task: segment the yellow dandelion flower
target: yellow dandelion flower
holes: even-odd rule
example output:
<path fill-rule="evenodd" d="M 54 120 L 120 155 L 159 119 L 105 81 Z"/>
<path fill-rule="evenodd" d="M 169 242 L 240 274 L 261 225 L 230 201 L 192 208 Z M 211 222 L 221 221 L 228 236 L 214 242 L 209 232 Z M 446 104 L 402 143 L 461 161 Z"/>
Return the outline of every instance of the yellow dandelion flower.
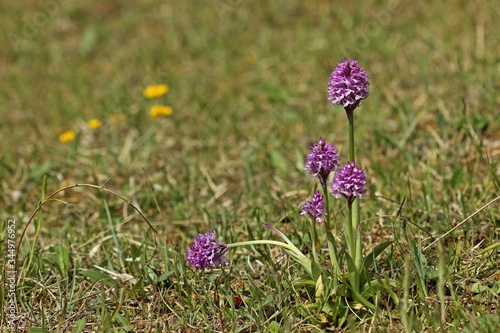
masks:
<path fill-rule="evenodd" d="M 150 117 L 154 119 L 157 119 L 163 117 L 172 115 L 173 111 L 173 109 L 171 107 L 162 105 L 154 105 L 150 108 L 149 113 Z"/>
<path fill-rule="evenodd" d="M 62 143 L 68 143 L 74 141 L 75 137 L 76 139 L 76 134 L 74 131 L 70 130 L 68 130 L 59 135 L 59 141 Z"/>
<path fill-rule="evenodd" d="M 169 86 L 165 84 L 160 84 L 156 85 L 152 85 L 148 86 L 145 88 L 143 93 L 146 98 L 150 99 L 154 99 L 164 95 L 169 92 Z"/>
<path fill-rule="evenodd" d="M 102 122 L 98 119 L 94 118 L 89 120 L 88 120 L 87 124 L 91 129 L 95 130 L 101 127 L 102 126 Z"/>

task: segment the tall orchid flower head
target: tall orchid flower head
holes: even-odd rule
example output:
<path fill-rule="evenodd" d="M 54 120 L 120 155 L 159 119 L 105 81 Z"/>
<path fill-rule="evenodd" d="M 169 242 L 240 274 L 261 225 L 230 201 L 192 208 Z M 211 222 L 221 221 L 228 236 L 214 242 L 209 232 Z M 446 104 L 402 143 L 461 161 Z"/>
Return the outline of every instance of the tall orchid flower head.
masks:
<path fill-rule="evenodd" d="M 228 250 L 228 246 L 216 240 L 215 236 L 215 232 L 206 232 L 205 234 L 201 234 L 195 238 L 195 242 L 191 246 L 185 253 L 187 257 L 185 261 L 195 269 L 207 269 L 222 265 L 226 265 L 229 263 L 228 259 L 223 256 Z"/>
<path fill-rule="evenodd" d="M 338 156 L 338 152 L 335 148 L 333 144 L 327 144 L 323 138 L 320 138 L 319 142 L 315 142 L 310 148 L 310 154 L 306 158 L 306 164 L 305 171 L 309 171 L 314 176 L 318 178 L 322 186 L 326 184 L 329 174 L 334 171 L 339 167 L 340 159 Z"/>
<path fill-rule="evenodd" d="M 324 199 L 323 195 L 321 195 L 320 191 L 316 191 L 311 198 L 307 199 L 305 203 L 302 207 L 300 215 L 307 215 L 311 217 L 314 221 L 321 222 L 323 221 L 323 215 L 327 215 L 324 209 Z"/>
<path fill-rule="evenodd" d="M 350 62 L 347 58 L 339 62 L 329 79 L 327 91 L 329 95 L 328 100 L 334 105 L 342 105 L 348 114 L 360 105 L 361 101 L 367 98 L 369 94 L 369 85 L 368 76 L 365 71 L 361 69 L 356 58 Z"/>
<path fill-rule="evenodd" d="M 347 162 L 342 169 L 337 172 L 335 177 L 332 182 L 331 187 L 331 193 L 337 198 L 341 196 L 345 198 L 350 206 L 357 196 L 359 198 L 363 198 L 367 190 L 365 188 L 366 180 L 366 176 L 364 170 L 360 169 L 355 166 L 354 162 Z"/>

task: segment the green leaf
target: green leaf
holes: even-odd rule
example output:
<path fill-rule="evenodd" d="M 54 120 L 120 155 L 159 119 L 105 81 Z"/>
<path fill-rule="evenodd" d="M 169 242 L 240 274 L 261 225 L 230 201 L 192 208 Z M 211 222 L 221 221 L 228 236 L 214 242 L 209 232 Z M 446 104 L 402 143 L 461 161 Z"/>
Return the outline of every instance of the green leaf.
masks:
<path fill-rule="evenodd" d="M 500 323 L 500 318 L 498 314 L 486 314 L 476 318 L 477 324 L 479 327 L 476 328 L 472 322 L 468 323 L 461 332 L 464 333 L 474 333 L 478 332 L 478 328 L 479 328 L 481 333 L 494 333 L 498 332 L 498 327 Z"/>
<path fill-rule="evenodd" d="M 268 331 L 274 333 L 279 333 L 280 331 L 280 325 L 276 321 L 272 321 L 268 326 Z"/>
<path fill-rule="evenodd" d="M 412 255 L 412 260 L 413 264 L 416 269 L 417 275 L 416 281 L 419 291 L 422 292 L 425 297 L 428 297 L 428 293 L 426 281 L 427 276 L 425 275 L 425 271 L 424 267 L 426 267 L 427 260 L 424 254 L 423 254 L 421 241 L 419 238 L 416 245 L 414 239 L 411 239 L 405 229 L 404 231 L 405 235 L 405 239 L 407 240 L 411 255 Z"/>
<path fill-rule="evenodd" d="M 334 267 L 334 271 L 340 272 L 339 261 L 339 255 L 337 249 L 337 245 L 334 237 L 331 231 L 327 231 L 326 234 L 327 236 L 328 246 L 330 257 L 331 262 Z"/>
<path fill-rule="evenodd" d="M 319 265 L 313 260 L 311 262 L 312 275 L 313 279 L 318 279 L 320 276 L 321 278 L 321 273 L 323 272 L 323 268 Z"/>
<path fill-rule="evenodd" d="M 372 310 L 376 310 L 376 306 L 372 303 L 368 301 L 365 297 L 351 289 L 352 295 L 354 299 Z M 351 306 L 352 308 L 352 305 Z"/>
<path fill-rule="evenodd" d="M 303 287 L 315 287 L 315 281 L 311 279 L 308 275 L 304 274 L 302 277 L 297 280 L 296 279 L 293 283 L 294 287 L 298 287 L 296 288 Z"/>
<path fill-rule="evenodd" d="M 69 255 L 68 251 L 66 247 L 60 244 L 55 245 L 57 246 L 52 247 L 53 255 L 53 259 L 56 266 L 60 273 L 63 278 L 66 278 L 69 268 Z"/>
<path fill-rule="evenodd" d="M 103 311 L 101 315 L 102 329 L 104 332 L 108 332 L 112 327 L 112 324 L 111 319 L 109 314 L 104 307 L 102 310 Z"/>
<path fill-rule="evenodd" d="M 368 282 L 363 286 L 361 294 L 364 298 L 368 299 L 371 298 L 375 298 L 377 293 L 381 291 L 387 292 L 390 296 L 395 304 L 399 304 L 399 298 L 393 290 L 398 288 L 398 281 L 390 279 L 386 279 L 384 280 L 373 280 Z"/>
<path fill-rule="evenodd" d="M 337 302 L 336 306 L 337 306 L 336 310 L 336 314 L 338 318 L 337 321 L 337 325 L 341 328 L 346 321 L 349 313 L 349 308 L 342 302 Z"/>
<path fill-rule="evenodd" d="M 146 285 L 150 285 L 150 283 L 145 283 L 145 278 L 144 276 L 140 276 L 137 281 L 134 285 L 130 291 L 129 297 L 134 297 L 131 295 L 137 295 L 135 294 L 143 292 L 144 289 Z"/>
<path fill-rule="evenodd" d="M 171 270 L 171 271 L 161 274 L 158 278 L 156 282 L 156 283 L 160 283 L 168 279 L 174 272 L 174 270 Z"/>
<path fill-rule="evenodd" d="M 345 257 L 348 269 L 349 277 L 348 275 L 348 280 L 351 285 L 351 289 L 350 289 L 353 300 L 360 302 L 370 309 L 375 310 L 375 305 L 370 302 L 362 295 L 358 292 L 359 288 L 360 279 L 359 272 L 358 272 L 354 261 L 348 253 L 345 253 Z M 354 285 L 358 289 L 356 290 L 354 289 Z"/>
<path fill-rule="evenodd" d="M 324 294 L 324 286 L 322 276 L 320 275 L 317 280 L 315 286 L 315 297 L 318 298 L 322 298 L 322 297 Z"/>
<path fill-rule="evenodd" d="M 46 175 L 52 168 L 52 164 L 49 162 L 47 162 L 37 167 L 31 171 L 29 176 L 30 176 L 31 179 L 37 180 L 42 177 Z M 43 197 L 42 200 L 44 199 Z"/>
<path fill-rule="evenodd" d="M 83 318 L 78 320 L 75 323 L 75 325 L 72 332 L 75 333 L 82 333 L 86 326 L 86 320 Z"/>
<path fill-rule="evenodd" d="M 289 255 L 302 266 L 311 277 L 313 276 L 311 265 L 311 260 L 304 255 L 284 234 L 269 223 L 264 223 L 264 225 L 272 230 L 276 233 L 289 245 L 291 249 L 284 248 L 285 252 Z"/>
<path fill-rule="evenodd" d="M 357 269 L 354 261 L 351 256 L 347 253 L 345 253 L 345 258 L 347 266 L 349 281 L 353 281 L 358 279 L 359 273 Z"/>
<path fill-rule="evenodd" d="M 489 288 L 486 286 L 485 286 L 479 282 L 475 282 L 471 287 L 471 292 L 476 293 L 476 294 L 481 293 L 488 290 Z"/>
<path fill-rule="evenodd" d="M 362 267 L 367 270 L 371 267 L 375 260 L 388 246 L 392 244 L 392 240 L 381 244 L 374 248 L 374 250 L 367 255 L 363 260 L 363 262 Z"/>
<path fill-rule="evenodd" d="M 262 303 L 262 306 L 263 308 L 269 305 L 270 304 L 274 304 L 275 300 L 273 296 L 274 295 L 268 294 L 270 295 L 267 295 L 265 299 Z"/>
<path fill-rule="evenodd" d="M 118 314 L 115 316 L 115 320 L 122 325 L 123 325 L 122 330 L 126 332 L 132 331 L 133 330 L 130 324 L 130 322 L 127 318 L 120 314 Z"/>
<path fill-rule="evenodd" d="M 28 330 L 29 333 L 50 333 L 50 331 L 44 328 L 38 327 L 33 327 Z"/>
<path fill-rule="evenodd" d="M 453 189 L 455 189 L 462 183 L 464 170 L 463 168 L 459 168 L 459 169 L 454 170 L 451 181 L 451 185 Z"/>

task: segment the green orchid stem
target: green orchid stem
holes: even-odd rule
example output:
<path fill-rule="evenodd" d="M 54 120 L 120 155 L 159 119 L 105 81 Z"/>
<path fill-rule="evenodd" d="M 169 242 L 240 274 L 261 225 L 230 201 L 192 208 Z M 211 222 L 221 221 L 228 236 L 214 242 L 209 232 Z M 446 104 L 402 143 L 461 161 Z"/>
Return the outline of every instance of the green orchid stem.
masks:
<path fill-rule="evenodd" d="M 316 221 L 312 219 L 311 220 L 311 234 L 312 244 L 311 248 L 313 256 L 314 261 L 319 264 L 319 258 L 317 252 L 316 247 L 319 242 L 319 240 L 316 227 Z"/>
<path fill-rule="evenodd" d="M 350 264 L 347 265 L 348 269 L 350 283 L 355 295 L 359 293 L 360 283 L 360 267 L 357 263 L 359 254 L 357 251 L 358 246 L 357 245 L 358 237 L 354 235 L 356 231 L 353 227 L 352 219 L 353 215 L 353 207 L 352 202 L 348 202 L 347 212 L 346 235 L 346 239 L 348 250 L 348 252 L 351 262 L 354 261 L 354 265 Z"/>
<path fill-rule="evenodd" d="M 346 111 L 347 116 L 349 121 L 349 159 L 351 162 L 355 162 L 355 156 L 354 137 L 354 119 L 353 110 L 351 111 Z"/>
<path fill-rule="evenodd" d="M 352 214 L 353 222 L 353 232 L 355 233 L 356 255 L 354 259 L 355 259 L 355 263 L 358 270 L 361 269 L 362 263 L 362 250 L 361 233 L 359 223 L 359 199 L 356 199 L 353 203 L 353 210 Z"/>
<path fill-rule="evenodd" d="M 352 224 L 352 204 L 348 202 L 347 213 L 347 217 L 346 234 L 347 232 L 346 238 L 348 249 L 349 254 L 353 259 L 356 258 L 356 246 L 354 234 L 354 230 Z"/>
<path fill-rule="evenodd" d="M 360 269 L 362 262 L 362 248 L 360 232 L 359 224 L 360 218 L 360 209 L 359 200 L 357 197 L 352 204 L 352 212 L 350 213 L 351 219 L 350 224 L 352 227 L 352 231 L 356 233 L 355 236 L 355 252 L 351 253 L 352 257 L 355 262 L 357 268 Z M 355 159 L 354 129 L 354 108 L 350 109 L 346 109 L 346 114 L 348 118 L 349 124 L 349 161 L 353 162 L 356 166 Z"/>
<path fill-rule="evenodd" d="M 355 110 L 350 110 L 346 112 L 349 122 L 349 161 L 354 163 L 355 165 L 355 155 L 354 132 L 354 116 L 353 111 Z M 353 225 L 353 229 L 356 230 L 358 229 L 359 219 L 359 201 L 360 200 L 356 199 L 353 204 L 353 219 L 352 221 Z"/>
<path fill-rule="evenodd" d="M 335 275 L 334 277 L 335 285 L 337 284 L 337 280 L 341 273 L 339 262 L 337 256 L 337 250 L 334 242 L 333 241 L 335 236 L 332 232 L 330 216 L 330 200 L 328 200 L 328 189 L 326 184 L 323 184 L 323 197 L 325 201 L 326 216 L 324 226 L 325 224 L 325 231 L 326 239 L 328 246 L 328 253 L 330 253 L 330 262 L 335 270 Z M 335 230 L 335 234 L 338 232 Z"/>
<path fill-rule="evenodd" d="M 324 200 L 325 208 L 326 215 L 325 222 L 326 227 L 331 231 L 330 226 L 330 214 L 329 201 L 329 197 L 328 193 L 327 184 L 323 184 L 322 187 Z"/>
<path fill-rule="evenodd" d="M 330 256 L 330 261 L 332 266 L 335 270 L 336 274 L 334 278 L 336 282 L 338 276 L 342 273 L 340 267 L 338 263 L 337 252 L 334 244 L 328 236 L 330 234 L 332 234 L 332 238 L 336 237 L 332 232 L 331 226 L 329 200 L 329 195 L 327 185 L 326 183 L 322 185 L 324 201 L 326 210 L 325 227 L 325 233 L 327 236 L 327 240 L 328 248 Z M 336 229 L 335 232 L 336 235 Z"/>
<path fill-rule="evenodd" d="M 313 277 L 312 276 L 311 260 L 304 255 L 299 249 L 291 244 L 281 242 L 272 240 L 254 240 L 250 241 L 238 242 L 235 243 L 227 244 L 227 247 L 230 248 L 245 246 L 254 245 L 275 245 L 284 248 L 287 253 L 297 262 L 305 269 L 309 276 Z"/>
<path fill-rule="evenodd" d="M 294 248 L 291 246 L 285 243 L 277 241 L 271 240 L 253 240 L 251 241 L 238 242 L 229 244 L 227 244 L 228 249 L 229 248 L 238 247 L 252 245 L 276 245 L 285 248 L 285 249 L 290 251 L 295 252 Z"/>

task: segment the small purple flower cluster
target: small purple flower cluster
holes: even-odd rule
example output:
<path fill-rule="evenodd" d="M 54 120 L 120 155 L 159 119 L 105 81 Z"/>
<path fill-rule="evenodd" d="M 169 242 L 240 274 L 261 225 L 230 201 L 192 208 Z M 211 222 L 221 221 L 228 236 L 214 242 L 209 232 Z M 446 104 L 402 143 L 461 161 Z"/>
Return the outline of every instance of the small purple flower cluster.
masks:
<path fill-rule="evenodd" d="M 306 200 L 305 204 L 302 206 L 302 210 L 300 215 L 307 215 L 311 217 L 314 221 L 321 222 L 323 221 L 323 215 L 327 215 L 324 209 L 324 198 L 319 191 L 316 191 L 312 197 L 312 198 Z"/>
<path fill-rule="evenodd" d="M 306 165 L 305 170 L 311 172 L 320 182 L 323 187 L 324 187 L 331 172 L 336 172 L 335 177 L 331 183 L 331 188 L 330 192 L 337 197 L 342 196 L 347 200 L 348 204 L 352 204 L 356 197 L 362 198 L 366 192 L 364 186 L 366 183 L 366 178 L 364 170 L 356 167 L 353 162 L 346 163 L 342 169 L 339 165 L 340 159 L 337 154 L 338 153 L 332 144 L 327 144 L 323 138 L 320 138 L 319 142 L 315 142 L 310 148 L 311 153 L 306 158 Z M 320 192 L 316 191 L 312 198 L 306 200 L 306 203 L 302 206 L 301 215 L 309 215 L 314 221 L 322 222 L 322 216 L 326 214 L 324 210 L 324 199 Z"/>
<path fill-rule="evenodd" d="M 355 166 L 353 162 L 349 162 L 344 165 L 344 168 L 338 171 L 332 183 L 330 192 L 337 198 L 341 196 L 345 198 L 348 202 L 348 204 L 352 204 L 352 203 L 356 197 L 363 198 L 367 190 L 363 187 L 366 183 L 366 177 L 363 169 L 360 169 Z"/>
<path fill-rule="evenodd" d="M 322 186 L 326 184 L 329 174 L 334 171 L 339 167 L 340 159 L 338 156 L 338 151 L 335 149 L 333 144 L 326 144 L 324 139 L 320 138 L 319 142 L 315 142 L 310 148 L 311 153 L 307 156 L 306 161 L 306 165 L 305 170 L 311 172 L 312 175 L 318 178 Z"/>
<path fill-rule="evenodd" d="M 215 236 L 215 232 L 206 232 L 204 235 L 202 234 L 195 238 L 195 242 L 191 245 L 190 249 L 186 251 L 187 258 L 184 260 L 195 269 L 207 269 L 222 265 L 226 265 L 229 263 L 228 259 L 223 256 L 228 250 L 228 246 L 216 240 Z"/>

